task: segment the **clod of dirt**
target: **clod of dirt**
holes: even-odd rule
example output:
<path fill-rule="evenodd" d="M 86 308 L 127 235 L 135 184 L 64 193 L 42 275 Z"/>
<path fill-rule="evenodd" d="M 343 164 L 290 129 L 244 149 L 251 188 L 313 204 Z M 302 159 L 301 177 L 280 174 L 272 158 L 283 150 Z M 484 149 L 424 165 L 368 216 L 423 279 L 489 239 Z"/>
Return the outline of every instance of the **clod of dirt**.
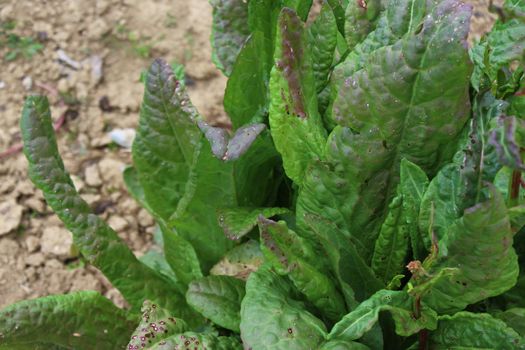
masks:
<path fill-rule="evenodd" d="M 9 233 L 13 230 L 19 227 L 22 219 L 23 207 L 17 203 L 13 198 L 4 202 L 0 203 L 0 236 Z"/>
<path fill-rule="evenodd" d="M 85 169 L 85 181 L 88 186 L 97 187 L 101 186 L 102 185 L 102 181 L 97 164 L 92 164 Z"/>
<path fill-rule="evenodd" d="M 52 256 L 64 259 L 71 256 L 71 248 L 73 241 L 71 233 L 65 229 L 61 227 L 57 226 L 45 227 L 41 239 L 41 251 L 46 255 Z"/>
<path fill-rule="evenodd" d="M 125 164 L 123 162 L 109 158 L 105 158 L 99 162 L 98 166 L 103 180 L 106 185 L 115 188 L 124 188 L 122 176 L 122 173 L 125 168 Z"/>

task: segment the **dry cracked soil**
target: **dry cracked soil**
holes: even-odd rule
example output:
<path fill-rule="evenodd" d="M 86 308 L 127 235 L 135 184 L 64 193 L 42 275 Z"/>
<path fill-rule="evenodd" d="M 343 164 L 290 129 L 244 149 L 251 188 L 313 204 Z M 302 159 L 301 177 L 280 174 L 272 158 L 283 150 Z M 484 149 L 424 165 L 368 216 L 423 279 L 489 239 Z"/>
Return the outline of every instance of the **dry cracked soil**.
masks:
<path fill-rule="evenodd" d="M 43 46 L 42 50 L 30 59 L 21 57 L 13 61 L 2 60 L 0 72 L 0 308 L 20 300 L 79 290 L 97 290 L 122 306 L 126 305 L 121 296 L 97 270 L 85 264 L 73 247 L 71 236 L 44 201 L 42 195 L 27 178 L 27 162 L 19 151 L 20 137 L 18 122 L 24 97 L 30 94 L 46 94 L 50 99 L 54 120 L 62 125 L 58 131 L 58 142 L 65 164 L 82 196 L 102 218 L 112 226 L 139 257 L 151 247 L 155 225 L 148 213 L 137 205 L 124 188 L 121 172 L 131 161 L 129 149 L 113 143 L 108 133 L 117 130 L 126 142 L 127 129 L 136 127 L 143 87 L 139 80 L 141 74 L 155 56 L 185 65 L 190 95 L 202 114 L 216 124 L 227 124 L 228 120 L 222 108 L 222 99 L 226 80 L 211 62 L 210 32 L 211 10 L 207 0 L 95 0 L 91 1 L 69 0 L 0 0 L 0 24 L 16 24 L 12 32 L 23 37 L 30 37 Z M 495 16 L 487 12 L 488 0 L 469 0 L 475 6 L 471 39 L 476 39 L 492 25 Z M 10 49 L 0 47 L 0 61 Z"/>

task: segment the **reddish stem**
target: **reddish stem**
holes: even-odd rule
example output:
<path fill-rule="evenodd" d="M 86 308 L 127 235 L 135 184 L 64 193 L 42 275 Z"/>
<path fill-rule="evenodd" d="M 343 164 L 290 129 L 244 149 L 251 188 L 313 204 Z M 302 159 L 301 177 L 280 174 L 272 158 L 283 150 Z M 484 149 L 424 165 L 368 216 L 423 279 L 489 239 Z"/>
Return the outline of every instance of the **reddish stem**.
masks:
<path fill-rule="evenodd" d="M 427 350 L 428 344 L 428 332 L 426 329 L 422 329 L 419 333 L 419 343 L 418 350 Z M 419 296 L 416 296 L 414 308 L 414 313 L 417 320 L 421 317 L 421 296 L 417 295 Z"/>
<path fill-rule="evenodd" d="M 522 183 L 521 172 L 517 170 L 514 170 L 512 174 L 511 187 L 510 185 L 509 201 L 511 206 L 512 206 L 516 205 L 518 201 L 521 183 Z"/>

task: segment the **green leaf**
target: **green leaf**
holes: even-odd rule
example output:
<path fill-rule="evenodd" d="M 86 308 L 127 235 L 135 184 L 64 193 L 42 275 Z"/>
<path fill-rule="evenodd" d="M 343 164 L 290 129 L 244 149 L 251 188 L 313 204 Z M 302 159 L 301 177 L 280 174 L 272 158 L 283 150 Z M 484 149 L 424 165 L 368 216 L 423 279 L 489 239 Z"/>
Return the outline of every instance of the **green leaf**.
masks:
<path fill-rule="evenodd" d="M 410 32 L 394 44 L 377 49 L 366 56 L 363 68 L 339 81 L 340 88 L 333 107 L 335 119 L 346 127 L 338 127 L 332 131 L 325 149 L 324 164 L 315 164 L 306 175 L 298 200 L 298 218 L 307 213 L 318 213 L 360 241 L 363 247 L 359 251 L 366 263 L 371 261 L 374 245 L 399 181 L 401 160 L 405 158 L 419 166 L 428 174 L 434 174 L 444 162 L 449 160 L 455 151 L 456 141 L 470 113 L 468 82 L 471 70 L 465 46 L 471 8 L 452 0 L 439 3 L 423 24 L 420 32 Z"/>
<path fill-rule="evenodd" d="M 250 274 L 258 269 L 264 263 L 264 257 L 260 249 L 258 241 L 250 240 L 235 247 L 230 251 L 210 270 L 210 274 L 215 275 L 222 275 L 235 277 L 246 281 Z"/>
<path fill-rule="evenodd" d="M 145 197 L 144 190 L 138 178 L 137 170 L 134 167 L 130 166 L 123 171 L 123 176 L 124 182 L 129 193 L 140 205 L 150 212 L 150 214 L 155 215 L 154 211 L 150 208 L 148 203 Z"/>
<path fill-rule="evenodd" d="M 516 331 L 521 337 L 525 336 L 525 308 L 513 308 L 502 312 L 495 312 L 492 316 L 503 321 L 510 327 Z"/>
<path fill-rule="evenodd" d="M 177 211 L 169 221 L 170 227 L 174 229 L 178 235 L 188 241 L 194 247 L 200 262 L 202 270 L 206 272 L 216 263 L 233 247 L 234 243 L 225 236 L 216 217 L 217 209 L 227 207 L 256 207 L 265 206 L 273 197 L 278 184 L 274 176 L 274 168 L 280 162 L 268 134 L 264 133 L 256 139 L 246 154 L 236 161 L 230 162 L 224 162 L 214 157 L 207 141 L 202 141 L 190 175 L 190 180 L 187 184 L 184 196 L 179 203 Z"/>
<path fill-rule="evenodd" d="M 464 309 L 467 305 L 472 304 L 492 296 L 498 295 L 512 288 L 516 283 L 519 271 L 517 257 L 512 245 L 513 236 L 506 207 L 501 196 L 495 189 L 491 187 L 491 198 L 465 211 L 463 216 L 448 227 L 445 235 L 438 243 L 438 253 L 437 260 L 429 259 L 427 264 L 423 263 L 430 277 L 414 282 L 419 285 L 413 292 L 417 294 L 417 288 L 424 288 L 425 283 L 434 283 L 427 293 L 422 296 L 422 300 L 428 305 L 440 313 L 458 311 Z M 456 269 L 455 273 L 447 277 L 439 277 L 439 272 L 446 269 Z"/>
<path fill-rule="evenodd" d="M 215 64 L 226 76 L 229 76 L 240 49 L 246 40 L 250 33 L 248 26 L 248 2 L 243 0 L 210 0 L 210 3 L 213 8 L 213 20 L 211 41 L 213 49 L 212 57 Z"/>
<path fill-rule="evenodd" d="M 255 208 L 240 207 L 236 208 L 219 209 L 218 214 L 218 218 L 219 224 L 224 231 L 224 234 L 230 239 L 235 240 L 239 240 L 251 231 L 257 225 L 258 219 L 261 215 L 266 218 L 270 218 L 277 215 L 281 215 L 290 213 L 289 209 L 283 208 Z"/>
<path fill-rule="evenodd" d="M 474 46 L 471 50 L 471 56 L 475 65 L 474 73 L 472 79 L 473 86 L 478 92 L 485 87 L 490 87 L 495 94 L 502 85 L 498 75 L 507 69 L 508 65 L 514 61 L 523 61 L 525 57 L 525 24 L 522 19 L 513 18 L 506 21 L 498 21 L 494 26 L 491 32 L 479 43 Z"/>
<path fill-rule="evenodd" d="M 380 214 L 381 205 L 385 200 L 384 187 L 387 181 L 388 172 L 383 168 L 382 158 L 379 154 L 387 151 L 381 143 L 374 140 L 368 141 L 368 135 L 354 135 L 349 128 L 336 127 L 331 134 L 326 149 L 326 163 L 317 162 L 310 165 L 305 175 L 303 186 L 300 190 L 296 209 L 299 228 L 307 234 L 309 228 L 303 223 L 303 218 L 309 215 L 319 217 L 325 221 L 333 224 L 351 240 L 366 265 L 370 264 L 377 234 L 374 227 L 380 225 L 382 221 Z M 355 143 L 353 149 L 350 143 Z"/>
<path fill-rule="evenodd" d="M 403 195 L 403 212 L 409 232 L 413 255 L 415 259 L 421 259 L 425 256 L 427 252 L 424 245 L 424 241 L 418 227 L 420 207 L 425 192 L 430 184 L 427 176 L 424 171 L 415 164 L 405 159 L 401 160 L 400 179 L 400 190 Z"/>
<path fill-rule="evenodd" d="M 154 246 L 154 247 L 145 254 L 138 259 L 147 266 L 163 275 L 163 276 L 176 283 L 179 281 L 177 277 L 166 260 L 164 254 L 157 250 L 160 248 Z"/>
<path fill-rule="evenodd" d="M 382 225 L 375 247 L 374 254 L 372 260 L 372 267 L 377 276 L 381 276 L 384 283 L 389 283 L 395 276 L 404 271 L 405 260 L 408 252 L 409 244 L 409 239 L 412 244 L 412 251 L 415 259 L 426 256 L 426 252 L 422 237 L 419 234 L 418 221 L 419 209 L 421 200 L 429 182 L 425 173 L 416 165 L 405 159 L 401 160 L 400 183 L 397 189 L 397 194 L 394 198 L 389 206 L 389 211 L 386 219 Z"/>
<path fill-rule="evenodd" d="M 226 87 L 224 101 L 224 107 L 231 120 L 233 128 L 236 129 L 249 122 L 259 122 L 264 120 L 268 110 L 269 99 L 268 94 L 268 89 L 269 73 L 271 69 L 272 61 L 272 51 L 268 52 L 265 50 L 268 41 L 271 43 L 270 39 L 264 36 L 264 33 L 257 31 L 250 36 L 241 50 L 234 65 Z M 258 1 L 250 1 L 254 3 Z"/>
<path fill-rule="evenodd" d="M 350 2 L 346 9 L 345 16 L 345 28 L 344 33 L 349 49 L 351 50 L 367 36 L 375 27 L 375 21 L 380 13 L 381 9 L 381 0 L 370 0 L 368 1 L 350 1 Z"/>
<path fill-rule="evenodd" d="M 386 284 L 395 276 L 404 271 L 404 263 L 408 251 L 409 241 L 409 231 L 403 211 L 403 198 L 398 186 L 398 195 L 394 198 L 389 206 L 389 212 L 385 221 L 382 226 L 377 240 L 375 245 L 374 254 L 372 258 L 372 268 L 377 276 Z"/>
<path fill-rule="evenodd" d="M 513 169 L 525 171 L 525 165 L 522 158 L 521 150 L 525 145 L 525 121 L 514 117 L 500 117 L 498 120 L 498 126 L 491 131 L 490 144 L 494 146 L 500 163 Z"/>
<path fill-rule="evenodd" d="M 141 308 L 142 314 L 140 322 L 133 333 L 126 349 L 147 349 L 151 348 L 151 342 L 158 343 L 164 340 L 172 335 L 181 333 L 188 330 L 188 326 L 184 320 L 172 317 L 169 311 L 164 309 L 158 305 L 146 300 Z"/>
<path fill-rule="evenodd" d="M 469 59 L 466 49 L 466 39 L 469 28 L 468 23 L 471 13 L 470 7 L 455 1 L 443 1 L 436 6 L 422 24 L 421 31 L 417 33 L 409 32 L 397 42 L 374 51 L 366 58 L 366 64 L 359 70 L 339 82 L 338 95 L 333 105 L 334 119 L 341 125 L 350 127 L 359 134 L 366 134 L 368 140 L 378 136 L 388 150 L 384 156 L 385 168 L 390 168 L 395 177 L 402 158 L 406 158 L 419 166 L 428 173 L 434 173 L 444 162 L 449 160 L 455 150 L 447 146 L 457 138 L 469 116 L 469 106 L 468 81 L 471 71 Z M 392 182 L 386 190 L 391 194 L 398 182 Z"/>
<path fill-rule="evenodd" d="M 437 324 L 437 315 L 434 311 L 423 304 L 420 317 L 417 320 L 412 310 L 416 300 L 403 291 L 393 291 L 381 290 L 375 294 L 369 299 L 363 302 L 353 311 L 347 315 L 334 326 L 331 331 L 328 338 L 330 340 L 334 339 L 350 341 L 359 339 L 373 327 L 378 321 L 380 312 L 388 311 L 394 320 L 396 333 L 402 336 L 409 336 L 418 332 L 423 329 L 435 329 Z"/>
<path fill-rule="evenodd" d="M 129 335 L 132 331 L 135 323 L 127 319 L 124 311 L 118 308 L 110 301 L 94 291 L 83 291 L 66 295 L 52 296 L 23 301 L 12 305 L 0 311 L 0 350 L 45 348 L 90 350 L 94 349 L 109 350 L 121 348 L 126 344 Z M 44 342 L 48 347 L 40 346 Z"/>
<path fill-rule="evenodd" d="M 233 277 L 227 276 L 209 276 L 193 281 L 189 286 L 186 295 L 186 299 L 189 305 L 216 324 L 232 331 L 239 332 L 241 303 L 245 293 L 245 282 Z"/>
<path fill-rule="evenodd" d="M 337 28 L 336 18 L 329 4 L 325 3 L 322 8 L 321 12 L 312 25 L 308 29 L 308 48 L 311 53 L 312 61 L 312 67 L 315 80 L 317 94 L 321 93 L 326 86 L 328 82 L 336 48 L 338 31 Z"/>
<path fill-rule="evenodd" d="M 83 200 L 76 191 L 59 155 L 52 125 L 48 101 L 45 97 L 31 96 L 26 100 L 21 120 L 22 137 L 24 142 L 24 151 L 29 163 L 29 175 L 35 185 L 43 191 L 46 201 L 73 234 L 74 242 L 88 262 L 102 271 L 114 286 L 121 291 L 123 295 L 135 309 L 139 309 L 145 299 L 153 300 L 181 317 L 195 317 L 193 313 L 185 303 L 183 295 L 178 292 L 174 285 L 146 266 L 138 261 L 131 251 L 108 225 L 91 212 L 89 205 Z"/>
<path fill-rule="evenodd" d="M 368 350 L 371 349 L 367 346 L 363 344 L 351 341 L 335 340 L 325 342 L 320 349 L 321 350 Z"/>
<path fill-rule="evenodd" d="M 307 300 L 317 307 L 320 312 L 331 321 L 336 321 L 345 313 L 345 303 L 337 288 L 335 283 L 326 275 L 322 269 L 315 265 L 315 260 L 319 260 L 317 256 L 313 256 L 312 248 L 308 246 L 307 242 L 291 230 L 288 229 L 285 222 L 278 223 L 262 218 L 259 219 L 259 226 L 261 237 L 261 248 L 267 260 L 280 275 L 288 275 L 290 279 L 301 293 L 305 295 Z"/>
<path fill-rule="evenodd" d="M 359 242 L 349 237 L 348 233 L 342 231 L 331 222 L 315 214 L 308 214 L 303 217 L 304 226 L 312 236 L 312 241 L 319 242 L 322 250 L 317 254 L 328 257 L 332 274 L 336 277 L 345 296 L 346 303 L 351 310 L 359 304 L 355 301 L 362 301 L 368 298 L 382 287 L 381 281 L 377 278 L 372 270 L 361 257 L 358 251 L 362 249 Z"/>
<path fill-rule="evenodd" d="M 196 150 L 202 136 L 195 122 L 199 117 L 197 112 L 191 103 L 185 89 L 176 78 L 170 65 L 159 59 L 154 61 L 148 72 L 145 87 L 144 97 L 138 130 L 133 146 L 133 158 L 139 181 L 143 188 L 146 201 L 157 216 L 166 219 L 175 212 L 178 202 L 184 194 L 190 171 L 196 156 Z"/>
<path fill-rule="evenodd" d="M 249 348 L 261 350 L 292 350 L 315 349 L 324 341 L 326 334 L 326 329 L 323 323 L 307 311 L 303 303 L 294 298 L 294 293 L 291 285 L 285 277 L 281 277 L 266 267 L 262 267 L 258 271 L 251 274 L 246 286 L 246 294 L 241 306 L 241 335 L 245 348 Z"/>
<path fill-rule="evenodd" d="M 193 280 L 203 277 L 198 258 L 194 248 L 188 241 L 178 235 L 178 234 L 163 225 L 161 226 L 164 245 L 164 254 L 168 263 L 176 277 L 177 281 L 180 281 L 184 286 L 188 286 Z"/>
<path fill-rule="evenodd" d="M 348 4 L 348 0 L 327 0 L 328 5 L 329 4 L 333 11 L 336 19 L 338 29 L 341 34 L 344 34 L 345 20 L 345 8 Z"/>
<path fill-rule="evenodd" d="M 156 343 L 147 349 L 154 350 L 174 349 L 187 350 L 242 350 L 243 348 L 240 342 L 236 338 L 232 337 L 217 336 L 216 334 L 211 333 L 207 333 L 185 332 L 185 333 L 174 335 L 160 342 Z"/>
<path fill-rule="evenodd" d="M 276 66 L 272 70 L 270 82 L 271 101 L 270 106 L 270 123 L 272 135 L 277 150 L 281 153 L 286 174 L 297 184 L 301 185 L 304 178 L 304 173 L 311 160 L 321 157 L 326 135 L 318 110 L 316 89 L 312 65 L 307 47 L 307 37 L 305 33 L 303 24 L 293 10 L 286 8 L 280 13 L 275 53 Z"/>
<path fill-rule="evenodd" d="M 438 327 L 435 331 L 431 332 L 429 338 L 429 347 L 433 349 L 500 349 L 521 349 L 524 345 L 522 338 L 512 329 L 506 326 L 504 322 L 496 319 L 487 314 L 475 314 L 467 312 L 460 312 L 452 316 L 442 316 L 439 318 Z"/>

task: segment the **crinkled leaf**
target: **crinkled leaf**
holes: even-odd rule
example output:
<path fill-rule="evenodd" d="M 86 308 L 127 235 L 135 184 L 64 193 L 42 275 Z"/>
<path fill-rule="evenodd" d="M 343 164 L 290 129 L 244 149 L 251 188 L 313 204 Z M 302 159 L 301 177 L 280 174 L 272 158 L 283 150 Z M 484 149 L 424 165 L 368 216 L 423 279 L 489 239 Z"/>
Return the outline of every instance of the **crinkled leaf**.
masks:
<path fill-rule="evenodd" d="M 422 235 L 427 232 L 420 232 L 418 227 L 420 207 L 424 194 L 429 185 L 429 181 L 424 171 L 415 164 L 405 159 L 401 161 L 400 178 L 400 189 L 403 196 L 403 211 L 409 232 L 412 250 L 413 255 L 415 259 L 422 259 L 426 252 Z"/>
<path fill-rule="evenodd" d="M 382 224 L 378 239 L 376 241 L 374 253 L 372 260 L 372 266 L 377 276 L 381 277 L 384 283 L 389 283 L 393 277 L 404 271 L 405 260 L 409 249 L 409 239 L 412 245 L 412 252 L 415 259 L 426 256 L 426 251 L 423 243 L 423 239 L 419 233 L 418 220 L 420 205 L 421 200 L 429 182 L 427 177 L 423 170 L 416 165 L 405 159 L 401 160 L 400 181 L 397 190 L 397 194 L 392 201 L 389 207 L 389 211 L 384 223 Z"/>
<path fill-rule="evenodd" d="M 289 213 L 289 209 L 283 208 L 255 208 L 239 207 L 235 208 L 219 209 L 218 214 L 217 212 L 219 224 L 223 229 L 226 236 L 230 239 L 238 240 L 247 234 L 257 225 L 258 219 L 261 215 L 266 218 L 270 218 L 277 215 L 281 215 Z"/>
<path fill-rule="evenodd" d="M 462 310 L 467 306 L 492 296 L 498 295 L 512 288 L 516 283 L 519 271 L 517 257 L 512 245 L 513 241 L 513 233 L 511 229 L 507 210 L 502 197 L 495 189 L 491 189 L 491 198 L 466 210 L 461 218 L 452 223 L 438 243 L 437 261 L 429 261 L 427 268 L 429 276 L 421 281 L 415 280 L 419 286 L 413 291 L 417 294 L 417 288 L 424 288 L 425 283 L 435 283 L 422 297 L 423 301 L 438 312 L 450 312 Z M 447 277 L 439 277 L 439 272 L 446 269 L 456 269 L 455 273 Z"/>
<path fill-rule="evenodd" d="M 498 120 L 498 127 L 491 131 L 490 144 L 494 146 L 500 163 L 513 169 L 525 171 L 525 165 L 522 159 L 521 150 L 525 145 L 525 121 L 514 117 L 500 117 Z"/>
<path fill-rule="evenodd" d="M 250 33 L 248 25 L 248 2 L 244 0 L 211 0 L 210 3 L 213 8 L 213 20 L 211 41 L 213 49 L 213 60 L 216 66 L 227 76 L 229 76 L 238 54 L 240 50 Z"/>
<path fill-rule="evenodd" d="M 474 88 L 479 92 L 484 86 L 491 87 L 493 91 L 497 91 L 501 86 L 501 82 L 498 76 L 510 63 L 516 60 L 521 61 L 525 58 L 525 24 L 523 20 L 515 19 L 511 19 L 505 22 L 498 21 L 492 30 L 483 41 L 475 45 L 471 50 L 471 56 L 475 66 L 474 72 L 472 78 L 472 83 Z"/>
<path fill-rule="evenodd" d="M 513 329 L 509 327 L 503 322 L 494 318 L 487 314 L 477 314 L 466 312 L 460 312 L 452 316 L 442 316 L 439 318 L 438 327 L 435 331 L 431 332 L 429 338 L 429 347 L 433 349 L 449 349 L 453 348 L 470 349 L 521 349 L 524 345 L 522 338 Z"/>
<path fill-rule="evenodd" d="M 403 211 L 403 197 L 398 188 L 398 195 L 394 198 L 389 206 L 388 214 L 384 222 L 381 227 L 378 238 L 375 245 L 374 254 L 372 258 L 372 268 L 377 276 L 386 284 L 396 275 L 403 271 L 404 267 L 404 262 L 408 251 L 409 241 L 409 231 Z"/>
<path fill-rule="evenodd" d="M 258 241 L 250 240 L 233 248 L 231 251 L 227 252 L 223 259 L 216 264 L 210 271 L 210 274 L 215 275 L 222 275 L 231 276 L 243 280 L 247 280 L 250 274 L 258 269 L 264 263 L 264 257 L 260 249 Z"/>
<path fill-rule="evenodd" d="M 334 282 L 325 274 L 314 265 L 309 262 L 308 256 L 312 249 L 308 246 L 307 242 L 286 226 L 286 223 L 282 222 L 277 223 L 260 217 L 259 221 L 259 225 L 261 237 L 261 248 L 267 260 L 280 275 L 287 275 L 297 288 L 301 292 L 305 295 L 307 300 L 317 307 L 320 312 L 330 320 L 335 321 L 339 319 L 344 314 L 345 308 L 344 300 L 338 291 Z"/>
<path fill-rule="evenodd" d="M 176 290 L 175 286 L 156 272 L 138 261 L 131 251 L 110 227 L 98 217 L 92 213 L 90 207 L 77 193 L 59 155 L 52 126 L 48 101 L 45 97 L 31 96 L 26 101 L 21 121 L 22 136 L 24 143 L 24 152 L 29 162 L 29 175 L 35 185 L 43 191 L 46 201 L 73 234 L 75 244 L 89 263 L 100 269 L 116 288 L 118 288 L 134 308 L 139 309 L 145 299 L 153 300 L 181 317 L 193 317 L 194 313 L 185 303 L 183 295 Z"/>
<path fill-rule="evenodd" d="M 515 330 L 521 337 L 525 336 L 525 308 L 513 308 L 502 312 L 497 312 L 493 314 L 493 318 L 494 317 L 503 321 L 511 328 Z"/>
<path fill-rule="evenodd" d="M 367 36 L 375 27 L 375 21 L 381 10 L 381 0 L 358 0 L 356 1 L 350 1 L 348 6 L 346 7 L 345 18 L 346 18 L 344 31 L 349 49 L 351 50 Z"/>
<path fill-rule="evenodd" d="M 142 313 L 140 322 L 133 333 L 130 337 L 130 340 L 126 349 L 150 349 L 152 345 L 165 339 L 172 335 L 181 333 L 188 330 L 188 326 L 184 320 L 172 317 L 170 312 L 149 301 L 145 301 L 141 309 Z"/>
<path fill-rule="evenodd" d="M 328 82 L 329 77 L 334 57 L 337 41 L 337 36 L 338 32 L 337 27 L 336 18 L 329 4 L 325 3 L 322 8 L 321 12 L 312 25 L 308 29 L 308 48 L 311 53 L 312 61 L 312 67 L 316 86 L 316 90 L 318 94 L 322 92 Z"/>
<path fill-rule="evenodd" d="M 280 162 L 268 134 L 263 134 L 256 139 L 246 154 L 236 161 L 230 162 L 224 162 L 213 156 L 209 143 L 205 140 L 202 141 L 183 197 L 179 203 L 177 211 L 170 220 L 170 225 L 178 235 L 191 243 L 195 250 L 201 264 L 201 268 L 206 272 L 229 250 L 233 247 L 233 242 L 226 237 L 218 222 L 215 214 L 219 208 L 230 207 L 257 207 L 264 206 L 273 197 L 277 184 L 274 174 L 274 167 Z"/>
<path fill-rule="evenodd" d="M 185 332 L 186 333 L 174 335 L 162 341 L 156 343 L 150 347 L 145 348 L 151 350 L 166 350 L 170 349 L 185 350 L 242 350 L 243 348 L 241 344 L 236 338 L 232 337 L 217 336 L 215 333 L 207 333 Z"/>
<path fill-rule="evenodd" d="M 399 0 L 389 2 L 377 21 L 376 29 L 369 34 L 363 41 L 357 44 L 354 48 L 344 59 L 342 63 L 336 66 L 332 74 L 331 95 L 333 100 L 338 95 L 338 89 L 343 88 L 343 84 L 347 78 L 365 66 L 371 53 L 382 47 L 394 44 L 399 39 L 408 32 L 413 32 L 421 21 L 426 12 L 430 11 L 432 4 L 423 1 L 405 0 Z M 325 119 L 328 125 L 332 125 L 336 124 L 330 110 L 328 110 Z"/>
<path fill-rule="evenodd" d="M 338 127 L 331 133 L 326 150 L 326 164 L 315 162 L 309 167 L 297 201 L 297 212 L 298 226 L 307 234 L 308 228 L 303 219 L 309 215 L 313 215 L 333 224 L 352 241 L 365 263 L 369 264 L 371 259 L 377 234 L 373 229 L 375 225 L 379 226 L 381 219 L 378 208 L 384 201 L 384 187 L 388 179 L 388 172 L 383 167 L 382 158 L 378 154 L 386 151 L 383 145 L 374 140 L 370 141 L 362 135 L 355 135 L 347 128 Z M 353 149 L 350 143 L 355 143 Z"/>
<path fill-rule="evenodd" d="M 454 0 L 449 0 L 438 3 L 425 19 L 419 32 L 409 32 L 403 38 L 392 45 L 385 46 L 371 53 L 366 60 L 366 65 L 360 70 L 338 82 L 341 86 L 333 107 L 335 119 L 342 125 L 350 127 L 371 141 L 380 136 L 379 142 L 383 142 L 388 151 L 384 155 L 385 168 L 398 169 L 400 161 L 404 157 L 418 165 L 428 173 L 434 173 L 441 164 L 451 158 L 453 149 L 445 146 L 453 142 L 463 127 L 469 115 L 468 81 L 471 71 L 466 45 L 471 7 Z M 390 193 L 395 189 L 396 181 L 387 188 Z"/>
<path fill-rule="evenodd" d="M 170 65 L 159 59 L 154 61 L 147 73 L 144 96 L 138 130 L 133 146 L 133 158 L 139 181 L 143 188 L 146 201 L 157 216 L 166 219 L 175 212 L 178 202 L 184 194 L 186 183 L 189 179 L 189 173 L 195 157 L 195 151 L 201 139 L 201 134 L 195 123 L 198 113 L 191 104 L 185 89 L 176 78 Z"/>
<path fill-rule="evenodd" d="M 216 324 L 232 331 L 239 332 L 241 302 L 245 294 L 245 282 L 230 276 L 209 276 L 193 281 L 189 286 L 186 295 L 186 299 L 189 305 Z"/>
<path fill-rule="evenodd" d="M 298 201 L 298 210 L 299 217 L 305 213 L 321 213 L 324 217 L 360 240 L 364 247 L 360 252 L 364 260 L 369 263 L 377 236 L 386 213 L 387 205 L 393 197 L 399 181 L 400 160 L 406 158 L 421 167 L 426 173 L 432 174 L 456 152 L 453 146 L 470 113 L 468 87 L 468 80 L 471 70 L 465 46 L 471 8 L 455 0 L 447 0 L 439 3 L 425 20 L 419 32 L 410 32 L 394 44 L 377 49 L 368 55 L 364 67 L 344 79 L 333 109 L 340 123 L 352 128 L 335 128 L 330 136 L 325 154 L 326 166 L 315 166 L 306 176 Z"/>
<path fill-rule="evenodd" d="M 373 327 L 377 323 L 380 312 L 388 311 L 391 315 L 395 323 L 396 334 L 403 336 L 409 336 L 418 332 L 422 329 L 435 329 L 437 324 L 437 315 L 434 311 L 423 304 L 420 311 L 421 313 L 420 317 L 416 319 L 413 312 L 413 308 L 415 304 L 415 300 L 404 291 L 393 291 L 381 290 L 367 300 L 363 302 L 353 311 L 347 315 L 333 327 L 329 335 L 328 339 L 337 339 L 350 341 L 359 339 Z"/>
<path fill-rule="evenodd" d="M 322 322 L 306 310 L 305 305 L 295 298 L 292 286 L 286 277 L 279 276 L 267 267 L 263 267 L 250 275 L 246 287 L 246 294 L 241 307 L 241 336 L 245 348 L 264 350 L 270 349 L 277 350 L 292 350 L 315 349 L 324 341 L 326 334 L 326 328 Z"/>
<path fill-rule="evenodd" d="M 303 218 L 305 226 L 312 236 L 312 239 L 320 244 L 323 249 L 317 254 L 328 257 L 332 274 L 336 277 L 343 292 L 349 309 L 353 309 L 358 305 L 357 301 L 362 301 L 368 298 L 382 287 L 382 283 L 375 275 L 370 266 L 366 264 L 358 252 L 362 249 L 358 241 L 353 240 L 348 234 L 342 231 L 331 222 L 315 214 L 307 214 Z"/>
<path fill-rule="evenodd" d="M 276 64 L 271 74 L 270 87 L 271 96 L 270 111 L 270 123 L 273 139 L 277 149 L 281 153 L 286 174 L 297 184 L 302 184 L 306 168 L 310 161 L 320 157 L 325 140 L 325 131 L 318 110 L 316 89 L 312 65 L 308 50 L 307 39 L 303 24 L 292 9 L 285 8 L 281 13 L 279 20 L 275 54 Z"/>
<path fill-rule="evenodd" d="M 419 220 L 420 231 L 426 248 L 430 250 L 430 240 L 433 233 L 438 240 L 444 235 L 450 223 L 462 216 L 464 210 L 482 200 L 485 196 L 483 190 L 485 182 L 493 182 L 502 165 L 498 160 L 497 153 L 494 147 L 490 144 L 491 128 L 495 120 L 503 114 L 508 105 L 505 101 L 498 100 L 490 93 L 476 96 L 474 103 L 474 117 L 470 122 L 468 133 L 468 138 L 464 141 L 456 155 L 453 164 L 445 165 L 431 182 L 421 201 Z"/>
<path fill-rule="evenodd" d="M 128 335 L 132 332 L 135 322 L 128 320 L 124 311 L 118 308 L 110 301 L 94 291 L 83 291 L 66 295 L 50 296 L 16 303 L 0 311 L 0 349 L 4 350 L 19 349 L 56 349 L 60 348 L 86 350 L 98 349 L 105 350 L 111 350 L 121 348 L 127 343 Z M 40 346 L 44 342 L 48 347 Z"/>
<path fill-rule="evenodd" d="M 312 0 L 254 0 L 248 2 L 248 23 L 251 33 L 240 52 L 234 65 L 225 91 L 224 106 L 232 122 L 233 128 L 236 129 L 248 123 L 256 123 L 265 121 L 268 112 L 269 100 L 269 86 L 270 72 L 273 66 L 273 56 L 277 18 L 281 10 L 284 6 L 296 9 L 304 21 L 308 15 Z"/>

